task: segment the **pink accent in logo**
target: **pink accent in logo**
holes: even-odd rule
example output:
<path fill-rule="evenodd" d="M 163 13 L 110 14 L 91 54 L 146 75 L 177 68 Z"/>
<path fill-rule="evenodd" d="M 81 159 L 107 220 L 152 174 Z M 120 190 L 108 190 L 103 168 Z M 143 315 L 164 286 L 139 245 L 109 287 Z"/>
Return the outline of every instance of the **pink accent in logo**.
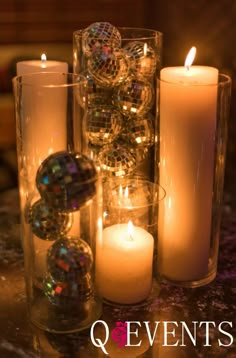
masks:
<path fill-rule="evenodd" d="M 113 340 L 118 343 L 118 347 L 121 348 L 127 344 L 127 324 L 128 323 L 119 321 L 117 322 L 116 323 L 116 327 L 112 329 L 112 331 L 111 335 Z"/>

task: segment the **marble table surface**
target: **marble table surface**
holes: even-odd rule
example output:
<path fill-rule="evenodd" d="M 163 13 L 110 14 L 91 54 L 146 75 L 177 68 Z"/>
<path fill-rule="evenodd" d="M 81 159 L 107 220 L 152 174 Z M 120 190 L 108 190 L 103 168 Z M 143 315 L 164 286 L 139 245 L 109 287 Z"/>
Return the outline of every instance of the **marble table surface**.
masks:
<path fill-rule="evenodd" d="M 229 198 L 227 194 L 223 210 L 218 269 L 217 277 L 212 283 L 201 288 L 187 289 L 161 284 L 160 292 L 157 288 L 149 302 L 141 307 L 133 307 L 129 309 L 104 305 L 102 320 L 112 329 L 117 321 L 141 321 L 141 327 L 137 326 L 138 330 L 138 338 L 137 343 L 142 340 L 140 346 L 119 348 L 117 344 L 109 338 L 106 347 L 109 355 L 105 354 L 101 348 L 96 348 L 91 341 L 90 330 L 72 334 L 54 334 L 41 331 L 31 326 L 27 317 L 24 275 L 24 261 L 20 238 L 20 230 L 19 207 L 17 189 L 0 194 L 0 281 L 1 285 L 0 304 L 0 358 L 29 357 L 89 357 L 145 357 L 170 358 L 219 357 L 236 358 L 236 217 L 236 213 L 231 207 Z M 143 326 L 143 321 L 150 321 L 151 331 L 153 335 L 156 322 L 173 321 L 177 323 L 175 341 L 168 342 L 169 346 L 164 346 L 161 333 L 156 334 L 153 346 L 150 345 L 147 332 Z M 213 321 L 207 333 L 204 324 L 196 330 L 196 342 L 186 338 L 183 343 L 182 321 L 192 329 L 194 321 L 199 322 Z M 223 334 L 219 329 L 220 323 L 227 332 L 231 335 Z M 102 324 L 97 331 L 98 337 L 100 328 L 101 337 L 104 332 Z M 232 322 L 232 328 L 227 322 L 224 327 L 223 321 Z M 176 343 L 179 338 L 178 345 L 169 345 Z"/>

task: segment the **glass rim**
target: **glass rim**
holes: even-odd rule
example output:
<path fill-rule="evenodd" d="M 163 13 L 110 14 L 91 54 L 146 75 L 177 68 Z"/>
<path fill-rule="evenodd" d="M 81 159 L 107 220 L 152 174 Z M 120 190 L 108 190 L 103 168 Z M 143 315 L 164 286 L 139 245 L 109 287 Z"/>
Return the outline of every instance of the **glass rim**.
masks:
<path fill-rule="evenodd" d="M 157 199 L 156 199 L 148 204 L 136 206 L 134 205 L 132 206 L 134 209 L 142 207 L 153 206 L 154 204 L 156 205 L 160 202 L 164 200 L 166 196 L 166 190 L 158 183 L 151 182 L 151 181 L 144 178 L 138 177 L 128 178 L 124 177 L 118 178 L 119 177 L 113 178 L 109 177 L 111 178 L 106 178 L 105 182 L 103 183 L 103 187 L 104 186 L 110 182 L 114 183 L 118 187 L 122 182 L 123 187 L 128 186 L 130 182 L 134 182 L 136 187 L 137 183 L 140 184 L 151 186 L 152 189 L 155 188 L 155 192 L 157 192 L 161 195 L 158 195 Z M 138 185 L 137 188 L 139 187 Z"/>
<path fill-rule="evenodd" d="M 179 82 L 174 82 L 158 78 L 157 81 L 168 84 L 179 86 L 180 84 L 187 87 L 202 87 L 200 86 L 209 87 L 217 87 L 231 85 L 232 81 L 231 77 L 227 74 L 221 73 L 219 71 L 218 76 L 218 82 L 216 83 L 186 83 L 178 81 Z M 199 66 L 202 67 L 210 67 L 208 66 Z M 179 67 L 181 67 L 180 65 Z"/>
<path fill-rule="evenodd" d="M 40 72 L 33 72 L 20 75 L 18 75 L 12 78 L 12 81 L 13 85 L 17 83 L 18 82 L 25 86 L 37 87 L 52 88 L 61 88 L 65 87 L 65 88 L 77 86 L 83 82 L 85 82 L 85 78 L 79 74 L 69 72 L 69 73 L 65 72 L 49 71 L 44 71 Z M 39 75 L 42 79 L 42 75 L 45 76 L 50 77 L 54 77 L 55 79 L 55 75 L 60 75 L 64 78 L 70 78 L 74 80 L 75 80 L 75 82 L 55 83 L 52 80 L 51 83 L 36 83 L 28 82 L 29 79 L 35 78 L 36 79 Z"/>
<path fill-rule="evenodd" d="M 145 28 L 137 27 L 132 27 L 122 26 L 124 27 L 118 26 L 119 27 L 115 27 L 122 32 L 123 31 L 133 31 L 141 33 L 147 33 L 146 35 L 134 36 L 126 36 L 121 38 L 123 42 L 125 39 L 125 41 L 146 40 L 155 39 L 157 34 L 161 39 L 163 35 L 163 33 L 162 32 L 154 29 Z M 77 36 L 80 38 L 83 32 L 86 28 L 82 28 L 84 29 L 79 29 L 74 31 L 73 34 L 73 38 Z"/>

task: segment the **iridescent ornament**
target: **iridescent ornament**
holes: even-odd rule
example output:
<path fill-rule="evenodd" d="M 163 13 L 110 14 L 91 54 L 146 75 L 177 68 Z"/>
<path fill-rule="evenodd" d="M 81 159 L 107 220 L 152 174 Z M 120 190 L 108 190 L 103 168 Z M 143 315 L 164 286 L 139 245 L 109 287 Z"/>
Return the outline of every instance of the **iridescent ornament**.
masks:
<path fill-rule="evenodd" d="M 93 52 L 94 51 L 104 45 L 112 48 L 121 46 L 121 36 L 117 28 L 111 24 L 107 22 L 95 22 L 83 30 L 82 39 L 82 44 L 83 50 L 86 56 L 90 56 Z"/>
<path fill-rule="evenodd" d="M 154 90 L 152 84 L 146 81 L 132 77 L 129 77 L 128 80 L 118 87 L 117 91 L 114 94 L 114 103 L 121 112 L 123 114 L 126 116 L 142 116 L 148 112 L 152 107 L 154 100 Z"/>
<path fill-rule="evenodd" d="M 88 136 L 90 143 L 94 145 L 102 146 L 112 142 L 117 137 L 121 130 L 123 118 L 119 111 L 112 106 L 106 105 L 99 105 L 95 107 L 91 107 L 87 112 L 86 119 L 86 124 Z"/>
<path fill-rule="evenodd" d="M 68 238 L 64 237 L 57 240 L 49 249 L 47 255 L 47 267 L 48 271 L 55 280 L 62 281 L 68 281 L 79 282 L 86 274 L 90 272 L 93 264 L 93 255 L 90 247 L 84 240 L 77 238 Z"/>
<path fill-rule="evenodd" d="M 131 144 L 137 147 L 148 147 L 154 144 L 155 137 L 154 128 L 154 119 L 153 117 L 150 113 L 143 117 L 139 117 L 135 119 L 131 118 L 131 120 L 127 121 L 127 125 L 128 139 Z"/>
<path fill-rule="evenodd" d="M 81 74 L 81 76 L 84 80 L 82 82 L 81 86 L 79 87 L 78 98 L 80 105 L 84 108 L 88 107 L 89 108 L 93 106 L 105 104 L 110 105 L 112 104 L 112 100 L 113 90 L 109 88 L 106 88 L 99 86 L 87 71 L 86 71 Z"/>
<path fill-rule="evenodd" d="M 25 213 L 26 218 L 26 222 L 30 224 L 33 233 L 38 237 L 44 240 L 56 240 L 60 236 L 66 234 L 70 229 L 72 225 L 72 215 L 65 213 L 61 213 L 57 211 L 53 208 L 49 206 L 41 199 L 37 201 L 31 206 L 27 205 Z"/>
<path fill-rule="evenodd" d="M 106 175 L 111 176 L 124 176 L 130 174 L 135 170 L 136 164 L 136 160 L 134 155 L 130 152 L 130 148 L 128 146 L 114 142 L 113 144 L 103 147 L 99 155 L 99 160 L 101 169 Z"/>
<path fill-rule="evenodd" d="M 111 48 L 106 46 L 102 46 L 102 47 L 93 52 L 88 62 L 88 70 L 92 77 L 96 82 L 99 85 L 103 87 L 111 87 L 116 86 L 123 82 L 127 78 L 129 71 L 129 67 L 128 60 L 126 54 L 123 49 L 115 48 Z"/>
<path fill-rule="evenodd" d="M 79 153 L 75 153 L 64 151 L 58 152 L 51 155 L 44 160 L 37 171 L 36 180 L 36 185 L 42 198 L 43 198 L 48 205 L 60 211 L 72 212 L 78 210 L 94 196 L 96 192 L 95 183 L 96 185 L 97 175 L 95 165 L 91 159 L 84 155 Z"/>
<path fill-rule="evenodd" d="M 52 304 L 58 306 L 62 309 L 66 309 L 82 304 L 86 302 L 93 297 L 93 285 L 90 273 L 82 278 L 79 282 L 69 281 L 59 281 L 55 279 L 49 274 L 47 274 L 44 280 L 44 292 L 47 297 Z"/>
<path fill-rule="evenodd" d="M 137 41 L 132 41 L 134 42 L 130 42 L 124 46 L 124 50 L 125 50 L 129 59 L 129 63 L 130 69 L 132 73 L 135 77 L 146 79 L 151 79 L 154 74 L 156 70 L 157 61 L 157 57 L 154 50 L 153 51 L 152 47 L 145 42 Z"/>

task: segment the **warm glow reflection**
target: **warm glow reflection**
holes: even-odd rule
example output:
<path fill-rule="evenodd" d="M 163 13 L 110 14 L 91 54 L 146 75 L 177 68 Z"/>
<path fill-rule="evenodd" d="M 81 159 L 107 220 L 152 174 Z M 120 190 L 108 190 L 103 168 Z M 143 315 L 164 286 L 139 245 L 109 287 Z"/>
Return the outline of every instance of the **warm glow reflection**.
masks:
<path fill-rule="evenodd" d="M 186 58 L 184 66 L 187 67 L 188 70 L 189 68 L 192 64 L 194 60 L 196 53 L 196 47 L 192 47 L 189 52 Z"/>
<path fill-rule="evenodd" d="M 128 198 L 129 194 L 128 190 L 128 186 L 127 188 L 126 186 L 124 194 L 125 198 Z"/>
<path fill-rule="evenodd" d="M 128 224 L 128 231 L 129 237 L 132 241 L 133 237 L 134 229 L 132 221 L 129 221 Z"/>

